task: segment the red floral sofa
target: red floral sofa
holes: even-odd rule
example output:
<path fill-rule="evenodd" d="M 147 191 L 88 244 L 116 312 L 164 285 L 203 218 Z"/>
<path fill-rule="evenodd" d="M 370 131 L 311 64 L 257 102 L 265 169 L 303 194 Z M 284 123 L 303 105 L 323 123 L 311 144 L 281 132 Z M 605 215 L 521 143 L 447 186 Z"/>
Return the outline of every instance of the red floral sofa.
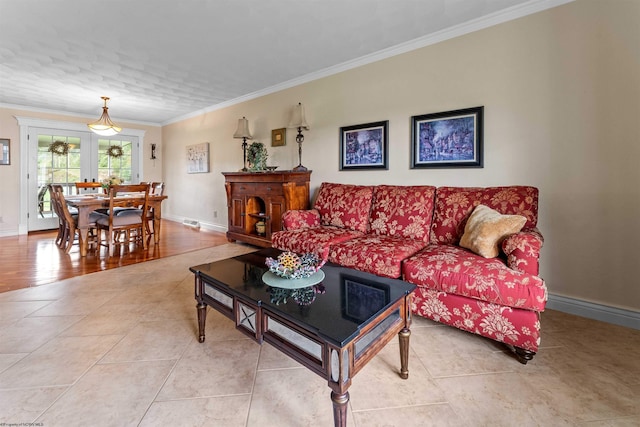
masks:
<path fill-rule="evenodd" d="M 272 235 L 272 247 L 299 253 L 316 252 L 330 262 L 382 276 L 402 279 L 417 285 L 412 308 L 416 314 L 507 344 L 522 364 L 532 359 L 539 346 L 540 336 L 539 313 L 544 310 L 547 299 L 546 283 L 538 276 L 538 261 L 543 239 L 537 228 L 538 191 L 535 187 L 519 186 L 479 188 L 419 186 L 363 186 L 323 182 L 312 210 L 288 210 L 283 216 L 284 230 Z M 501 214 L 525 216 L 526 221 L 521 231 L 506 237 L 501 244 L 500 256 L 493 258 L 486 258 L 459 246 L 468 219 L 477 205 L 485 205 Z"/>

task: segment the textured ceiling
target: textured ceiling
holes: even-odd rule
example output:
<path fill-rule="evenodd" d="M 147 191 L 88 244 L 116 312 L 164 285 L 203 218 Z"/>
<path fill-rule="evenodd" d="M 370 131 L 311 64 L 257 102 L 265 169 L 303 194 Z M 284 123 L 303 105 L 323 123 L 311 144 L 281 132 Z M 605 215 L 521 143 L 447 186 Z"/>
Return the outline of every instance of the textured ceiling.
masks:
<path fill-rule="evenodd" d="M 170 0 L 0 0 L 0 105 L 25 107 L 98 117 L 101 111 L 101 96 L 110 96 L 110 115 L 115 119 L 160 124 L 185 115 L 231 101 L 353 60 L 481 18 L 493 16 L 503 11 L 545 1 L 538 0 Z"/>

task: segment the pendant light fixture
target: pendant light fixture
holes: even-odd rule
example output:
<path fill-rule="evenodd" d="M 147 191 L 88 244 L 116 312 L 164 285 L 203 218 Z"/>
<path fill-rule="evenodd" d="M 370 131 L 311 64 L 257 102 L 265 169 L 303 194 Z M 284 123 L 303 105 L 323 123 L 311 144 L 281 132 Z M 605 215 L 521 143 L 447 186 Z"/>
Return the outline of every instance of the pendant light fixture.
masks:
<path fill-rule="evenodd" d="M 109 117 L 108 112 L 107 102 L 110 98 L 104 96 L 100 98 L 104 100 L 103 112 L 100 118 L 96 121 L 87 125 L 93 132 L 99 135 L 104 136 L 110 136 L 115 135 L 121 132 L 122 128 L 114 124 Z"/>

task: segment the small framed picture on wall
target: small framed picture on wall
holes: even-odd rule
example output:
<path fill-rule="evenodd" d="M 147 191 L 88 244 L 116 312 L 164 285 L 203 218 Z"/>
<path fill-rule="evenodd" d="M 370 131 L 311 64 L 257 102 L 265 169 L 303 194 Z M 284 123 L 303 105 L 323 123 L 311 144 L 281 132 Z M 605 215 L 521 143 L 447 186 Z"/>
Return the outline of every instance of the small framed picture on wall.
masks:
<path fill-rule="evenodd" d="M 281 146 L 285 146 L 286 144 L 286 128 L 279 128 L 281 129 L 276 129 L 272 130 L 271 145 L 274 147 Z"/>
<path fill-rule="evenodd" d="M 357 170 L 388 169 L 388 121 L 381 121 L 364 124 L 342 127 L 340 129 L 340 170 Z"/>
<path fill-rule="evenodd" d="M 187 151 L 187 173 L 191 174 L 194 173 L 209 173 L 209 142 L 199 143 L 201 144 L 190 145 L 186 147 Z"/>
<path fill-rule="evenodd" d="M 0 165 L 10 165 L 10 140 L 8 139 L 0 139 Z"/>

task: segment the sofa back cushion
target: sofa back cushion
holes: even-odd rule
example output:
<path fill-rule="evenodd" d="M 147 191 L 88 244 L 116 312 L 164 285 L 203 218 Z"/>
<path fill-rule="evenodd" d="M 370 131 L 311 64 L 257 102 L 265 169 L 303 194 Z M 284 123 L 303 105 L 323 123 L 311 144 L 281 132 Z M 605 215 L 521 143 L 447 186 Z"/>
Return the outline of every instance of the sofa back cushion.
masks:
<path fill-rule="evenodd" d="M 509 186 L 507 187 L 489 187 L 483 188 L 461 187 L 439 187 L 436 191 L 434 217 L 431 232 L 431 243 L 446 244 L 458 244 L 464 232 L 466 223 L 471 213 L 476 206 L 481 204 L 489 207 L 503 214 L 510 215 L 523 215 L 527 220 L 523 228 L 532 228 L 537 225 L 538 207 L 538 189 L 530 186 Z"/>
<path fill-rule="evenodd" d="M 365 233 L 368 232 L 369 222 L 369 218 L 373 197 L 373 187 L 369 186 L 365 186 L 329 183 L 321 183 L 321 186 L 318 196 L 313 207 L 319 212 L 321 224 L 335 226 Z"/>
<path fill-rule="evenodd" d="M 381 185 L 374 188 L 373 201 L 370 224 L 370 232 L 377 235 L 395 236 L 408 238 L 428 243 L 433 214 L 435 192 L 436 188 L 432 186 L 399 186 Z"/>

